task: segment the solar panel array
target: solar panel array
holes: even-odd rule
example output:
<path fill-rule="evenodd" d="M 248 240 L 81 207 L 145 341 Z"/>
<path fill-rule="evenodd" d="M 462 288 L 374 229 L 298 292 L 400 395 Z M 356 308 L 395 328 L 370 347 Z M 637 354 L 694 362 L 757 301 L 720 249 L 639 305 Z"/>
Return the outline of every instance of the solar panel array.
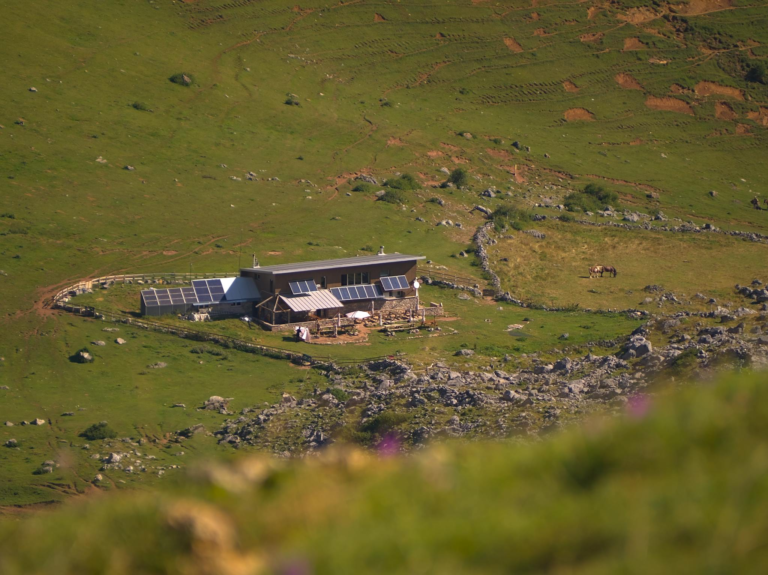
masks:
<path fill-rule="evenodd" d="M 375 299 L 383 297 L 377 286 L 373 285 L 358 285 L 356 286 L 351 286 L 330 288 L 331 293 L 340 301 L 347 301 L 367 299 Z"/>
<path fill-rule="evenodd" d="M 405 275 L 396 276 L 382 277 L 380 281 L 384 290 L 387 291 L 405 290 L 410 287 L 407 279 Z"/>
<path fill-rule="evenodd" d="M 141 295 L 147 307 L 155 307 L 160 305 L 164 305 L 198 303 L 197 295 L 192 287 L 185 287 L 181 288 L 176 288 L 157 290 L 142 290 Z"/>
<path fill-rule="evenodd" d="M 188 287 L 153 290 L 144 290 L 140 293 L 147 307 L 190 304 L 201 304 L 218 303 L 225 300 L 225 293 L 221 281 L 217 279 L 210 280 L 193 280 L 192 287 Z"/>
<path fill-rule="evenodd" d="M 305 294 L 317 291 L 317 286 L 313 280 L 307 280 L 303 281 L 295 281 L 289 282 L 289 286 L 293 295 L 298 295 Z"/>
<path fill-rule="evenodd" d="M 220 279 L 212 279 L 210 280 L 193 280 L 192 285 L 198 301 L 197 303 L 203 304 L 212 303 L 219 303 L 225 299 L 225 292 Z"/>

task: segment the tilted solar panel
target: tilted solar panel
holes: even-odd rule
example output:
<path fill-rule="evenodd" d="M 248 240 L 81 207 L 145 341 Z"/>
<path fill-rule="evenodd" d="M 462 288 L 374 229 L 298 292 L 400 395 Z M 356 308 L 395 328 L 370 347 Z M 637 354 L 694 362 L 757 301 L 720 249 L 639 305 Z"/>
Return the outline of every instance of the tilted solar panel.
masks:
<path fill-rule="evenodd" d="M 400 275 L 402 276 L 397 276 L 381 277 L 381 283 L 384 290 L 387 291 L 404 290 L 409 288 L 409 284 L 406 276 Z"/>
<path fill-rule="evenodd" d="M 313 280 L 303 280 L 299 281 L 295 281 L 289 282 L 289 287 L 293 295 L 299 295 L 318 291 L 317 290 L 317 286 Z"/>

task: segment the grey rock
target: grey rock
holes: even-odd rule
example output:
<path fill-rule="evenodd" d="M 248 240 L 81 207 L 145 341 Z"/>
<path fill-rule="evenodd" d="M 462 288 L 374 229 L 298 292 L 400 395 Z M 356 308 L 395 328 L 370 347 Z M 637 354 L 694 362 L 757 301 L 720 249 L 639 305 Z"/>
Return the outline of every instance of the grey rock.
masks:
<path fill-rule="evenodd" d="M 123 345 L 123 344 L 127 343 L 127 341 L 121 338 L 116 338 L 115 343 L 119 345 Z"/>
<path fill-rule="evenodd" d="M 94 340 L 96 341 L 92 341 L 91 344 L 97 346 L 105 346 L 106 344 L 104 341 L 100 340 Z"/>
<path fill-rule="evenodd" d="M 9 439 L 5 442 L 5 446 L 9 448 L 14 448 L 18 446 L 18 443 L 16 439 L 12 438 L 10 439 Z"/>
<path fill-rule="evenodd" d="M 468 357 L 474 356 L 475 353 L 474 350 L 468 349 L 461 349 L 454 353 L 455 356 L 459 356 Z"/>

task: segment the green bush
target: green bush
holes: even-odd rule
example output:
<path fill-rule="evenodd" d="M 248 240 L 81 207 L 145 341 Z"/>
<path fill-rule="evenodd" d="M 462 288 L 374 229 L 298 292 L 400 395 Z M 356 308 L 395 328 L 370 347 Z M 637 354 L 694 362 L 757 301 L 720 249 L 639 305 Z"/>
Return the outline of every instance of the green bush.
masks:
<path fill-rule="evenodd" d="M 187 87 L 191 86 L 195 81 L 194 76 L 190 74 L 184 73 L 178 73 L 169 77 L 169 81 L 173 83 Z"/>
<path fill-rule="evenodd" d="M 374 186 L 372 184 L 365 182 L 360 182 L 352 188 L 352 192 L 361 192 L 368 193 L 373 191 Z"/>
<path fill-rule="evenodd" d="M 751 82 L 764 84 L 768 84 L 768 69 L 763 62 L 758 62 L 752 65 L 746 75 L 746 79 Z"/>
<path fill-rule="evenodd" d="M 152 111 L 144 102 L 136 101 L 131 104 L 132 105 L 130 106 L 139 111 L 145 111 L 150 112 Z"/>
<path fill-rule="evenodd" d="M 457 188 L 465 187 L 469 185 L 470 181 L 470 177 L 468 172 L 463 168 L 455 168 L 450 174 L 447 180 L 447 182 L 453 183 Z"/>
<path fill-rule="evenodd" d="M 386 191 L 383 195 L 379 197 L 379 201 L 395 204 L 407 204 L 407 198 L 405 194 L 401 191 L 397 189 L 391 189 Z"/>
<path fill-rule="evenodd" d="M 525 228 L 524 224 L 530 222 L 532 218 L 530 212 L 508 204 L 500 206 L 491 214 L 491 218 L 497 231 L 502 231 L 511 228 L 521 231 Z"/>
<path fill-rule="evenodd" d="M 284 104 L 287 105 L 296 106 L 300 106 L 300 103 L 297 96 L 289 93 L 284 101 Z"/>
<path fill-rule="evenodd" d="M 345 403 L 350 397 L 349 393 L 344 390 L 340 388 L 332 388 L 329 393 L 337 400 L 342 403 Z"/>
<path fill-rule="evenodd" d="M 104 421 L 94 424 L 89 427 L 79 435 L 91 441 L 106 439 L 113 439 L 117 437 L 117 432 L 110 427 L 107 422 Z"/>
<path fill-rule="evenodd" d="M 610 205 L 614 206 L 618 205 L 619 198 L 616 192 L 608 190 L 597 184 L 590 183 L 585 186 L 582 191 L 569 194 L 564 200 L 564 204 L 567 210 L 572 212 L 579 211 L 584 212 L 602 210 L 606 205 Z"/>
<path fill-rule="evenodd" d="M 420 188 L 420 184 L 412 174 L 405 173 L 395 178 L 386 180 L 383 184 L 383 186 L 398 190 L 407 191 L 415 190 Z"/>
<path fill-rule="evenodd" d="M 361 428 L 362 432 L 371 434 L 381 436 L 393 431 L 408 420 L 408 414 L 401 412 L 385 411 L 366 422 Z"/>

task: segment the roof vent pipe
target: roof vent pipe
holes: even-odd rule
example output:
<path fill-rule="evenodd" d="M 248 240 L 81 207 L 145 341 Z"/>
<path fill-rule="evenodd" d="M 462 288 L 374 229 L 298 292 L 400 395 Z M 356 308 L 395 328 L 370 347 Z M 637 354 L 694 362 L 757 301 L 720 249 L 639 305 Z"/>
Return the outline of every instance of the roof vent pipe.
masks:
<path fill-rule="evenodd" d="M 252 254 L 253 262 L 253 268 L 257 268 L 260 267 L 259 262 L 257 258 L 255 253 Z"/>
<path fill-rule="evenodd" d="M 385 255 L 384 248 L 383 244 L 379 249 L 378 255 Z"/>

